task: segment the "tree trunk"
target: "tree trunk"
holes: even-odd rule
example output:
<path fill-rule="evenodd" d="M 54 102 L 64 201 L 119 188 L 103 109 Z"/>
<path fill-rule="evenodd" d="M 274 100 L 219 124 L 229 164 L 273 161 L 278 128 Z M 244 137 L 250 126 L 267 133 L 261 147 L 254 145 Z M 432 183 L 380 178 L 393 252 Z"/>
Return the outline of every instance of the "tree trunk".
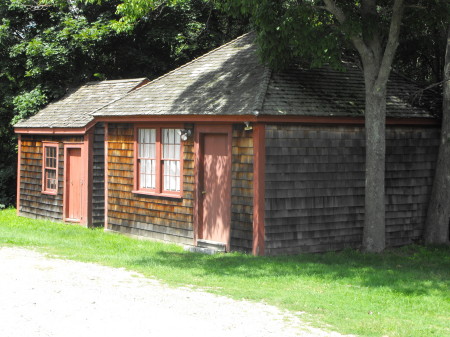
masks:
<path fill-rule="evenodd" d="M 435 175 L 427 216 L 425 227 L 425 244 L 449 244 L 450 212 L 450 25 L 448 31 L 447 44 L 444 68 L 443 101 L 443 111 L 441 133 L 441 138 Z"/>
<path fill-rule="evenodd" d="M 365 202 L 365 211 L 362 247 L 363 251 L 370 252 L 380 252 L 384 250 L 385 246 L 385 147 L 386 90 L 374 90 L 374 88 L 367 88 L 367 80 L 366 82 L 365 126 L 366 136 L 366 161 Z"/>

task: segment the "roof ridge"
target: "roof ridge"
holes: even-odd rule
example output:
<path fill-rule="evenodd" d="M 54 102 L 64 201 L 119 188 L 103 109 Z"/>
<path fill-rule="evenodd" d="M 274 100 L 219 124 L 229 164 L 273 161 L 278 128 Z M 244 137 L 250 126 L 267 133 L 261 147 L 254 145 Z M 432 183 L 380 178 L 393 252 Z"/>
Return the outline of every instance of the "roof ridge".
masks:
<path fill-rule="evenodd" d="M 155 79 L 146 84 L 149 85 L 159 80 L 168 76 L 177 71 L 186 67 L 191 64 L 196 62 L 201 59 L 202 59 L 219 50 L 224 48 L 237 41 L 253 33 L 254 32 L 248 32 L 212 50 L 186 63 L 159 77 L 155 78 Z M 143 86 L 144 87 L 147 85 Z"/>
<path fill-rule="evenodd" d="M 202 59 L 211 54 L 230 45 L 230 44 L 234 43 L 239 40 L 244 38 L 249 35 L 253 33 L 254 32 L 248 32 L 210 51 L 188 62 L 177 68 L 176 68 L 169 72 L 152 80 L 138 88 L 129 92 L 125 95 L 116 100 L 113 101 L 107 104 L 91 113 L 91 114 L 116 102 L 121 99 L 125 98 L 133 92 L 140 90 L 166 77 L 181 69 L 182 69 L 193 63 L 197 62 L 198 60 Z"/>
<path fill-rule="evenodd" d="M 146 79 L 148 79 L 145 77 L 141 77 L 137 78 L 119 79 L 114 80 L 110 80 L 94 81 L 89 81 L 77 87 L 80 88 L 86 85 L 91 84 L 115 83 L 126 82 L 135 82 L 139 81 L 141 82 Z"/>
<path fill-rule="evenodd" d="M 268 66 L 265 66 L 263 77 L 263 78 L 260 85 L 259 92 L 256 97 L 255 100 L 255 104 L 253 114 L 258 115 L 262 112 L 263 106 L 266 96 L 271 77 L 273 72 L 272 71 Z"/>

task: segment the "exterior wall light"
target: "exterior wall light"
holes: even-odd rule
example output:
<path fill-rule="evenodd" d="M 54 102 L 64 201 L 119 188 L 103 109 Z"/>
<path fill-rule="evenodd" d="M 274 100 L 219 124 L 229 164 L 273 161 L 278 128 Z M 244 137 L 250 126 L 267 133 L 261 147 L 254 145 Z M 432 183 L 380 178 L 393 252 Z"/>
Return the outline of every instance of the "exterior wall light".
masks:
<path fill-rule="evenodd" d="M 186 141 L 192 134 L 192 130 L 190 129 L 182 129 L 178 130 L 178 132 L 182 141 Z"/>

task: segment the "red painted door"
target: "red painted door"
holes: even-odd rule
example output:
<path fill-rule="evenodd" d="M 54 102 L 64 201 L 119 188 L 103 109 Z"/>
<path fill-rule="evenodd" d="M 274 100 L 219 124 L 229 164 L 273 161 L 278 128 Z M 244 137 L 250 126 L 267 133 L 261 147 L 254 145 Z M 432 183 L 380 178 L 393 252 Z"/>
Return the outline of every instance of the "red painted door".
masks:
<path fill-rule="evenodd" d="M 203 201 L 202 210 L 202 239 L 220 242 L 228 245 L 230 232 L 230 216 L 231 212 L 230 207 L 231 203 L 230 194 L 231 187 L 230 180 L 230 161 L 228 149 L 228 134 L 204 134 L 203 139 L 203 161 L 202 165 L 203 169 L 202 196 Z"/>
<path fill-rule="evenodd" d="M 81 221 L 82 217 L 82 183 L 83 185 L 82 176 L 82 167 L 81 148 L 68 148 L 67 151 L 66 163 L 67 167 L 66 174 L 66 180 L 65 184 L 66 188 L 66 220 L 71 221 Z"/>

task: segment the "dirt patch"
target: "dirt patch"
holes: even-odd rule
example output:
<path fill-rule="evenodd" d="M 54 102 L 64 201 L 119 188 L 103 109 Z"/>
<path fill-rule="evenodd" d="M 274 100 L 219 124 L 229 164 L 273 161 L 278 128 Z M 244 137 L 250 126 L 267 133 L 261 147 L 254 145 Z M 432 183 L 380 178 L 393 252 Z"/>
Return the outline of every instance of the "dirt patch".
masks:
<path fill-rule="evenodd" d="M 49 258 L 42 254 L 34 251 L 20 248 L 0 247 L 0 323 L 1 335 L 6 337 L 41 336 L 97 336 L 193 336 L 206 335 L 218 337 L 223 336 L 246 336 L 250 337 L 281 336 L 329 336 L 337 337 L 342 335 L 313 328 L 301 322 L 297 316 L 274 307 L 260 303 L 233 300 L 225 297 L 185 288 L 171 288 L 157 281 L 146 278 L 139 274 L 120 269 L 106 267 L 94 264 Z"/>

